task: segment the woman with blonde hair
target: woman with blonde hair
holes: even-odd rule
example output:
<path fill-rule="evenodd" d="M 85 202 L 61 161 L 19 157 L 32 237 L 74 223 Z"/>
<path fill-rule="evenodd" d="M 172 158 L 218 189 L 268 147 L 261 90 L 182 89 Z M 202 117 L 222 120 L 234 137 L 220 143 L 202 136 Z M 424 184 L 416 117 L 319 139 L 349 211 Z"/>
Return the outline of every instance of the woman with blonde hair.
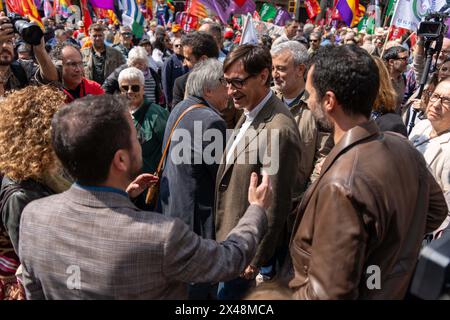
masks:
<path fill-rule="evenodd" d="M 13 92 L 0 102 L 0 171 L 3 176 L 0 193 L 0 211 L 1 215 L 0 228 L 0 299 L 24 299 L 22 288 L 15 278 L 15 273 L 20 264 L 18 256 L 19 232 L 19 226 L 21 214 L 25 206 L 32 201 L 47 196 L 64 191 L 70 187 L 70 181 L 61 175 L 57 159 L 53 151 L 51 143 L 51 125 L 52 117 L 64 102 L 66 98 L 64 93 L 53 87 L 47 86 L 38 87 L 30 86 L 18 91 Z"/>
<path fill-rule="evenodd" d="M 392 85 L 388 71 L 382 59 L 374 56 L 372 57 L 378 66 L 380 82 L 378 94 L 373 105 L 371 118 L 372 117 L 378 125 L 381 131 L 391 131 L 399 133 L 407 137 L 407 132 L 406 127 L 399 115 L 395 113 L 397 101 L 397 95 Z"/>

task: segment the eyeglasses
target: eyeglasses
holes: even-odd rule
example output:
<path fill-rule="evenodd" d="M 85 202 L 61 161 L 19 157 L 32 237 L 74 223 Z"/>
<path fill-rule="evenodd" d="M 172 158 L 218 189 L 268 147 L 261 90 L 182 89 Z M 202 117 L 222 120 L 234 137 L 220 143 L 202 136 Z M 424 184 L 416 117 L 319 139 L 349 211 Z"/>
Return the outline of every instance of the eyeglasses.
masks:
<path fill-rule="evenodd" d="M 177 48 L 181 47 L 181 44 L 175 44 L 174 47 Z"/>
<path fill-rule="evenodd" d="M 246 81 L 250 78 L 256 76 L 254 75 L 250 75 L 243 79 L 236 78 L 232 79 L 227 79 L 224 77 L 222 77 L 218 80 L 222 83 L 220 84 L 227 86 L 231 84 L 231 85 L 237 89 L 241 89 L 244 85 Z"/>
<path fill-rule="evenodd" d="M 76 67 L 83 68 L 84 66 L 84 65 L 82 61 L 78 62 L 67 62 L 63 64 L 66 66 L 72 68 L 78 68 Z"/>
<path fill-rule="evenodd" d="M 441 95 L 434 93 L 430 96 L 429 101 L 429 102 L 434 103 L 440 100 L 440 103 L 446 108 L 450 108 L 450 98 L 441 96 Z"/>
<path fill-rule="evenodd" d="M 132 35 L 132 33 L 122 33 L 121 35 L 124 37 L 131 37 Z"/>
<path fill-rule="evenodd" d="M 408 57 L 398 57 L 394 60 L 402 60 L 406 62 L 407 60 L 408 62 Z"/>
<path fill-rule="evenodd" d="M 123 92 L 128 92 L 131 86 L 131 88 L 132 92 L 136 92 L 135 93 L 140 91 L 141 86 L 139 85 L 134 85 L 128 86 L 129 85 L 124 85 L 120 87 Z"/>
<path fill-rule="evenodd" d="M 320 40 L 316 39 L 310 39 L 309 42 L 317 42 Z"/>

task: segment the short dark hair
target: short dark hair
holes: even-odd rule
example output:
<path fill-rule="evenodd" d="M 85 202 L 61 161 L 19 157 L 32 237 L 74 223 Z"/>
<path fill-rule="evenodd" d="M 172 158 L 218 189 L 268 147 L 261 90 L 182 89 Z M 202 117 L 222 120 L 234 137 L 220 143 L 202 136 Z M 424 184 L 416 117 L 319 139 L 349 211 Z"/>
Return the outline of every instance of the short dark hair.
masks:
<path fill-rule="evenodd" d="M 97 32 L 104 32 L 106 28 L 101 24 L 97 23 L 94 23 L 90 25 L 88 29 L 89 33 L 94 32 L 92 31 Z"/>
<path fill-rule="evenodd" d="M 408 51 L 407 49 L 401 46 L 394 46 L 386 50 L 385 51 L 382 58 L 386 62 L 392 59 L 397 59 L 399 54 L 400 53 Z"/>
<path fill-rule="evenodd" d="M 210 58 L 218 58 L 219 54 L 219 49 L 215 40 L 212 35 L 205 32 L 194 31 L 182 36 L 181 41 L 181 46 L 188 46 L 192 48 L 192 54 L 198 59 L 204 55 Z"/>
<path fill-rule="evenodd" d="M 116 95 L 105 94 L 98 96 L 88 96 L 77 100 L 65 106 L 56 113 L 52 121 L 52 142 L 55 153 L 69 173 L 77 181 L 86 185 L 95 185 L 103 182 L 107 179 L 112 160 L 118 149 L 130 149 L 131 145 L 130 137 L 131 129 L 125 116 L 128 111 L 126 98 Z"/>
<path fill-rule="evenodd" d="M 379 73 L 377 65 L 367 51 L 354 45 L 347 45 L 339 46 L 329 45 L 331 46 L 321 47 L 312 58 L 311 65 L 314 66 L 312 77 L 314 87 L 317 91 L 320 99 L 324 97 L 327 91 L 332 91 L 335 95 L 338 101 L 342 106 L 344 112 L 349 115 L 361 114 L 369 118 L 371 113 L 373 104 L 378 93 L 379 87 Z"/>
<path fill-rule="evenodd" d="M 245 71 L 250 75 L 256 75 L 260 73 L 265 69 L 268 69 L 269 73 L 266 85 L 270 85 L 271 79 L 272 62 L 272 58 L 270 52 L 268 48 L 262 45 L 245 44 L 237 47 L 232 51 L 228 54 L 224 62 L 223 66 L 224 74 L 228 69 L 229 67 L 241 59 Z"/>

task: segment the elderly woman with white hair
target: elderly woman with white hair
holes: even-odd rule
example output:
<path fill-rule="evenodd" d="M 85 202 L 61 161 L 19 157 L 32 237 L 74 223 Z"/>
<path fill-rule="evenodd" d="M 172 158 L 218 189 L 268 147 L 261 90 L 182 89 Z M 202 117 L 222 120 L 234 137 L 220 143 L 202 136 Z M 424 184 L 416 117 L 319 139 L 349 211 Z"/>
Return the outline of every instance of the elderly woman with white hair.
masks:
<path fill-rule="evenodd" d="M 143 72 L 134 67 L 130 67 L 121 71 L 118 78 L 118 82 L 120 87 L 121 93 L 129 99 L 129 109 L 132 116 L 142 150 L 143 166 L 142 171 L 145 173 L 154 173 L 161 157 L 162 144 L 166 125 L 169 114 L 167 110 L 152 102 L 144 95 L 145 78 Z M 144 199 L 139 199 L 136 204 L 143 209 L 151 209 L 144 206 Z"/>
<path fill-rule="evenodd" d="M 145 48 L 140 46 L 136 46 L 129 51 L 127 63 L 119 67 L 107 78 L 102 86 L 106 93 L 114 94 L 120 91 L 118 80 L 119 75 L 125 68 L 134 67 L 142 71 L 144 78 L 144 93 L 147 100 L 165 107 L 165 100 L 164 95 L 161 89 L 161 81 L 156 71 L 149 67 L 147 52 Z"/>

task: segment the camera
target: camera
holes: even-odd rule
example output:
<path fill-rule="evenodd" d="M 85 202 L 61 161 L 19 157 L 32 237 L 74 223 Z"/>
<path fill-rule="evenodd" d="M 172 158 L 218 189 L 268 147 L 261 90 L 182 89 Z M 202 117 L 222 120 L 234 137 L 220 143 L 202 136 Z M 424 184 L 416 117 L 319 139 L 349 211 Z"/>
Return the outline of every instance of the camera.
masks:
<path fill-rule="evenodd" d="M 27 43 L 31 45 L 39 45 L 44 34 L 41 28 L 35 23 L 30 21 L 26 18 L 18 14 L 14 13 L 10 13 L 6 16 L 10 19 L 11 24 L 13 25 L 14 31 L 18 33 L 23 39 Z"/>
<path fill-rule="evenodd" d="M 440 36 L 445 34 L 447 27 L 445 23 L 445 19 L 449 16 L 444 13 L 431 13 L 426 16 L 424 21 L 420 22 L 417 32 L 417 36 L 423 36 L 425 39 L 430 41 L 437 40 Z"/>

